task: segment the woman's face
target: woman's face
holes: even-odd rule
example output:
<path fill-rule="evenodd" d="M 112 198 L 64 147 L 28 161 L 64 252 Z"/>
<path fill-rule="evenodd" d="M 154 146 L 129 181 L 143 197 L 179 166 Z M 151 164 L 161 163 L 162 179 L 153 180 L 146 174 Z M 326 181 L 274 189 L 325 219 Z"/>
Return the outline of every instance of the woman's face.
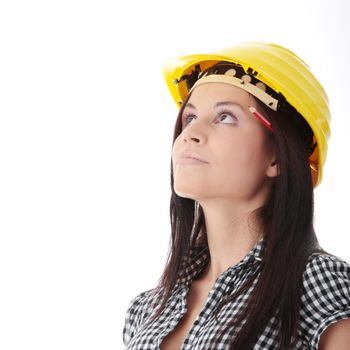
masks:
<path fill-rule="evenodd" d="M 270 184 L 272 177 L 277 175 L 277 167 L 274 163 L 274 152 L 266 138 L 264 125 L 250 113 L 248 106 L 252 106 L 258 109 L 255 99 L 246 91 L 235 86 L 223 83 L 204 83 L 195 87 L 183 111 L 182 118 L 182 131 L 174 142 L 172 154 L 174 182 L 174 190 L 179 196 L 193 199 L 199 201 L 212 198 L 232 198 L 247 200 L 251 199 Z M 189 152 L 192 156 L 201 158 L 204 162 L 182 157 L 182 152 Z"/>

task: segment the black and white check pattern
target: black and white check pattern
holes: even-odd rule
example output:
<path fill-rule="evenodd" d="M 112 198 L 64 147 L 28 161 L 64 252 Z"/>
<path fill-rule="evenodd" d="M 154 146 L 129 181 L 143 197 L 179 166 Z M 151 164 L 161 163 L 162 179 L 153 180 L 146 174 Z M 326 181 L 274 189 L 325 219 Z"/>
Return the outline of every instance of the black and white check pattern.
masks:
<path fill-rule="evenodd" d="M 296 350 L 317 349 L 320 336 L 327 326 L 341 319 L 350 318 L 350 264 L 338 257 L 330 255 L 319 255 L 315 254 L 311 255 L 303 275 L 303 284 L 302 303 Z M 162 340 L 177 324 L 186 311 L 186 296 L 192 280 L 206 264 L 209 255 L 208 248 L 197 248 L 191 251 L 191 258 L 187 269 L 183 271 L 179 281 L 167 303 L 166 307 L 156 322 L 146 324 L 153 311 L 152 302 L 156 296 L 156 289 L 150 289 L 139 294 L 130 302 L 126 315 L 123 333 L 123 339 L 126 350 L 158 350 Z M 218 322 L 213 316 L 213 312 L 222 298 L 238 289 L 249 276 L 255 272 L 261 261 L 266 241 L 263 236 L 257 243 L 253 249 L 237 264 L 227 269 L 217 280 L 209 294 L 206 304 L 194 322 L 181 350 L 224 350 L 228 349 L 229 340 L 236 335 L 239 329 L 231 331 L 214 343 L 213 336 L 238 313 L 252 291 L 259 277 L 259 272 L 250 288 L 243 294 L 227 305 L 222 308 L 218 315 Z M 276 319 L 272 317 L 252 349 L 257 350 L 276 350 L 277 328 Z"/>

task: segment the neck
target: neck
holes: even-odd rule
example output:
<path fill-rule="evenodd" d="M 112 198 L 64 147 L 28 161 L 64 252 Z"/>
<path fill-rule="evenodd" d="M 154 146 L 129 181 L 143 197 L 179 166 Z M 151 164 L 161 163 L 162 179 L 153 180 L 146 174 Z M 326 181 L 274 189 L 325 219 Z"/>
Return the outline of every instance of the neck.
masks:
<path fill-rule="evenodd" d="M 252 212 L 262 205 L 243 204 L 239 205 L 231 202 L 226 199 L 220 201 L 216 199 L 215 201 L 206 201 L 200 203 L 204 212 L 209 251 L 210 253 L 210 262 L 200 278 L 204 282 L 213 285 L 218 277 L 227 269 L 242 260 L 262 236 L 262 225 L 257 214 Z"/>

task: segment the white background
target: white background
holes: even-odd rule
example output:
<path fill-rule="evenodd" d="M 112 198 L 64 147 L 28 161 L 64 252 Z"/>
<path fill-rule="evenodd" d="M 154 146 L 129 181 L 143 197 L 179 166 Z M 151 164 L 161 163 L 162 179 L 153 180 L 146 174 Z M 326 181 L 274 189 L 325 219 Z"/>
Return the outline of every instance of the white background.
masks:
<path fill-rule="evenodd" d="M 1 1 L 0 14 L 0 226 L 0 349 L 122 349 L 122 328 L 127 304 L 136 294 L 155 286 L 164 266 L 170 232 L 169 209 L 171 140 L 177 108 L 166 88 L 162 73 L 163 64 L 172 57 L 185 54 L 211 52 L 241 41 L 267 41 L 286 46 L 307 62 L 328 93 L 332 112 L 332 134 L 322 184 L 315 190 L 315 225 L 321 245 L 328 251 L 350 261 L 348 217 L 349 207 L 350 93 L 349 6 L 347 1 L 209 1 L 79 1 L 75 0 L 45 1 Z"/>

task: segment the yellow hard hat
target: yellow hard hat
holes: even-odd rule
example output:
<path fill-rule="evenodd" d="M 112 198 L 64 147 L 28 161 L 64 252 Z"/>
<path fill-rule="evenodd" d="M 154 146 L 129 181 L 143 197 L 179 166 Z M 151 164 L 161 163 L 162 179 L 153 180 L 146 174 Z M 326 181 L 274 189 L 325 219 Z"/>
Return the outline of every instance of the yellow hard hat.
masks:
<path fill-rule="evenodd" d="M 308 123 L 313 131 L 316 146 L 309 158 L 314 189 L 320 184 L 327 153 L 327 145 L 330 135 L 330 123 L 331 119 L 327 94 L 306 63 L 290 50 L 276 44 L 261 42 L 244 42 L 207 54 L 199 54 L 187 55 L 171 59 L 165 65 L 163 70 L 165 79 L 170 92 L 179 108 L 190 91 L 189 79 L 192 79 L 192 87 L 198 78 L 198 74 L 220 62 L 230 62 L 243 67 L 244 71 L 251 74 L 274 91 L 285 99 L 287 103 L 296 109 Z"/>

